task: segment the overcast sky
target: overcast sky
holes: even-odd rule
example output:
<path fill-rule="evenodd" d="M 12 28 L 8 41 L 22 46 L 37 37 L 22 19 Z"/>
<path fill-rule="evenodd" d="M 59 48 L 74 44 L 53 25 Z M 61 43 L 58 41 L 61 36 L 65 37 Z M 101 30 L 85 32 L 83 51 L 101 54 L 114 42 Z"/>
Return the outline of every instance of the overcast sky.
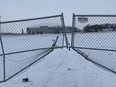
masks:
<path fill-rule="evenodd" d="M 2 18 L 1 20 L 4 21 L 8 20 L 21 19 L 27 18 L 40 17 L 52 15 L 56 15 L 59 14 L 63 12 L 64 13 L 66 25 L 71 25 L 72 19 L 72 13 L 79 14 L 116 14 L 116 0 L 0 0 L 0 14 Z"/>

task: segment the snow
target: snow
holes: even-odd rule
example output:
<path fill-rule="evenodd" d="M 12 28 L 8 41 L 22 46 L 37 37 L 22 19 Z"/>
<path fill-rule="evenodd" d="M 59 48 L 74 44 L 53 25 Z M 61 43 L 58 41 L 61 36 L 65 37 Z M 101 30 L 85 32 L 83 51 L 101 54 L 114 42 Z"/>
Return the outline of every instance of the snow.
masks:
<path fill-rule="evenodd" d="M 89 59 L 96 62 L 97 63 L 102 65 L 115 72 L 116 72 L 116 52 L 114 51 L 98 50 L 85 49 L 81 49 L 81 47 L 84 48 L 92 48 L 103 49 L 112 50 L 116 50 L 116 39 L 115 32 L 96 32 L 92 33 L 79 33 L 75 34 L 74 42 L 74 46 L 76 47 L 80 47 L 80 49 L 76 49 L 82 51 L 84 53 L 88 56 L 88 60 Z"/>
<path fill-rule="evenodd" d="M 64 48 L 62 49 L 55 49 L 52 53 L 47 56 L 40 62 L 39 61 L 35 64 L 29 68 L 11 79 L 6 82 L 2 83 L 0 83 L 0 87 L 115 87 L 116 85 L 116 79 L 115 77 L 116 75 L 108 71 L 103 69 L 104 68 L 100 68 L 92 63 L 86 60 L 81 56 L 75 52 L 75 51 L 71 49 L 70 52 L 68 49 Z M 23 82 L 22 79 L 25 78 L 29 78 L 29 82 Z"/>
<path fill-rule="evenodd" d="M 5 53 L 14 52 L 28 50 L 36 49 L 41 48 L 50 48 L 52 45 L 54 41 L 55 39 L 56 41 L 57 36 L 59 36 L 58 41 L 56 45 L 58 46 L 62 46 L 62 42 L 63 36 L 62 34 L 46 34 L 42 35 L 38 34 L 40 35 L 4 35 L 6 36 L 2 35 L 2 38 L 4 47 Z"/>
<path fill-rule="evenodd" d="M 115 45 L 116 40 L 115 39 L 116 37 L 115 32 L 96 32 L 98 33 L 94 32 L 96 33 L 79 33 L 75 34 L 74 42 L 74 46 L 76 47 L 80 47 L 93 48 L 106 49 L 110 49 L 115 50 L 116 48 L 116 43 Z"/>
<path fill-rule="evenodd" d="M 42 49 L 28 52 L 15 54 L 9 55 L 5 55 L 5 77 L 6 79 L 10 78 L 10 77 L 26 67 L 32 63 L 39 59 L 43 56 L 47 54 L 53 50 L 49 49 L 43 49 L 40 48 L 51 48 L 53 44 L 57 37 L 58 37 L 58 40 L 56 44 L 58 48 L 59 47 L 63 45 L 63 34 L 46 34 L 42 35 L 38 34 L 39 35 L 2 35 L 2 40 L 5 54 L 6 53 L 8 53 L 17 52 L 29 50 L 37 49 Z M 3 73 L 4 72 L 3 69 L 3 56 L 0 56 L 0 81 L 3 81 L 4 76 Z M 0 50 L 0 54 L 2 54 L 2 50 Z"/>

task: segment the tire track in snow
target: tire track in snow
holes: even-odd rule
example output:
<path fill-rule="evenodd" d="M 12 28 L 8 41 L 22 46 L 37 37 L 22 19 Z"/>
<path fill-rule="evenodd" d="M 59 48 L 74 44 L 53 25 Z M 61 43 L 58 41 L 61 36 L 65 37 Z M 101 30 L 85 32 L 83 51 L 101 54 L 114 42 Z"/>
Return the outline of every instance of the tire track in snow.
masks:
<path fill-rule="evenodd" d="M 44 87 L 79 87 L 77 85 L 77 81 L 75 75 L 75 69 L 73 67 L 69 68 L 64 65 L 60 67 L 59 67 L 51 77 L 50 76 L 48 83 L 47 81 L 47 85 L 46 83 Z"/>
<path fill-rule="evenodd" d="M 66 53 L 68 52 L 66 51 L 63 56 L 64 61 L 63 59 L 62 63 L 63 64 L 61 64 L 56 68 L 53 70 L 52 69 L 52 73 L 50 73 L 48 77 L 47 76 L 44 82 L 43 80 L 43 84 L 42 87 L 78 87 L 77 84 L 78 84 L 75 72 L 78 72 L 78 68 L 75 67 L 77 67 L 75 62 L 74 62 L 70 61 L 72 60 L 71 56 L 73 55 L 70 55 L 70 52 Z M 75 59 L 73 59 L 73 61 L 75 61 Z M 69 58 L 71 59 L 68 59 Z"/>
<path fill-rule="evenodd" d="M 47 87 L 47 85 L 52 77 L 57 73 L 57 69 L 58 70 L 63 66 L 65 58 L 68 56 L 64 54 L 67 53 L 66 49 L 64 53 L 63 49 L 61 55 L 60 53 L 58 57 L 60 58 L 60 61 L 58 62 L 55 61 L 57 64 L 56 63 L 57 67 L 53 66 L 56 67 L 50 71 L 52 72 L 48 73 L 48 75 L 42 82 L 41 87 Z M 60 62 L 60 63 L 59 64 L 59 62 Z"/>

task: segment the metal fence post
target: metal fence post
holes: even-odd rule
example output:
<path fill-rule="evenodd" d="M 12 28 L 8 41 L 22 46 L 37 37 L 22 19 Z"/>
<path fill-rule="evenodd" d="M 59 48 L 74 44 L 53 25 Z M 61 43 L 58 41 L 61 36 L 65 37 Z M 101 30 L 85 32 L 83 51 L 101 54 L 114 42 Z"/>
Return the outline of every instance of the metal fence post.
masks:
<path fill-rule="evenodd" d="M 4 76 L 3 74 L 4 80 L 5 82 L 5 56 L 3 44 L 1 34 L 1 15 L 0 17 L 0 42 L 3 55 L 3 72 Z"/>
<path fill-rule="evenodd" d="M 61 21 L 63 32 L 63 41 L 62 46 L 64 46 L 64 26 L 63 17 L 63 13 L 61 13 Z"/>
<path fill-rule="evenodd" d="M 63 30 L 63 46 L 64 44 L 64 38 L 65 40 L 67 49 L 68 47 L 68 40 L 66 34 L 65 24 L 64 19 L 63 13 L 61 13 L 62 16 L 61 21 L 63 25 L 62 24 Z"/>
<path fill-rule="evenodd" d="M 1 15 L 0 17 L 0 35 L 1 33 Z"/>
<path fill-rule="evenodd" d="M 0 41 L 2 50 L 3 56 L 3 70 L 4 78 L 4 82 L 6 80 L 5 73 L 6 69 L 5 71 L 5 56 L 3 44 L 1 34 L 0 35 Z"/>
<path fill-rule="evenodd" d="M 72 24 L 72 32 L 71 43 L 71 47 L 74 47 L 74 34 L 75 22 L 75 14 L 73 12 Z"/>

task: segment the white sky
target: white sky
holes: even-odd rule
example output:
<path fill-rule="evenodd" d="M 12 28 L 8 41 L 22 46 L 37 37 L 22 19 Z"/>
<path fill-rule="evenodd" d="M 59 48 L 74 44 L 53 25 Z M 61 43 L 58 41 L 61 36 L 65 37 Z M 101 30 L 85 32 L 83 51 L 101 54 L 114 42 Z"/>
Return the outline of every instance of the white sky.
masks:
<path fill-rule="evenodd" d="M 40 17 L 52 15 L 56 15 L 61 13 L 63 12 L 65 17 L 65 21 L 66 25 L 71 25 L 72 19 L 72 13 L 79 14 L 116 14 L 116 0 L 0 0 L 0 14 L 2 18 L 2 21 L 18 19 L 31 18 L 36 17 Z"/>

